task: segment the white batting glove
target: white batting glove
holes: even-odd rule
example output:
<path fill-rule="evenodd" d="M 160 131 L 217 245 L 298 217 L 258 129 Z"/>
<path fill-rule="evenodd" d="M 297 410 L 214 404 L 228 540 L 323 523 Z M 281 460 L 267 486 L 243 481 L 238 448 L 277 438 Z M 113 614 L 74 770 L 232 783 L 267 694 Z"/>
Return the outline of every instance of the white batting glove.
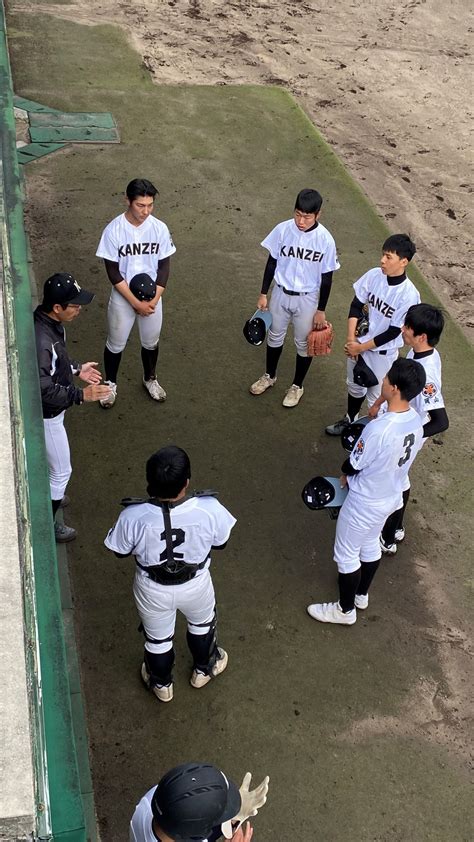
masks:
<path fill-rule="evenodd" d="M 238 814 L 230 820 L 222 824 L 221 829 L 223 834 L 226 839 L 231 839 L 236 830 L 249 818 L 257 815 L 258 810 L 266 803 L 269 784 L 269 778 L 267 775 L 258 787 L 253 790 L 249 789 L 252 776 L 249 771 L 245 775 L 239 791 L 241 798 L 241 806 Z M 238 826 L 233 828 L 232 824 L 238 822 Z"/>

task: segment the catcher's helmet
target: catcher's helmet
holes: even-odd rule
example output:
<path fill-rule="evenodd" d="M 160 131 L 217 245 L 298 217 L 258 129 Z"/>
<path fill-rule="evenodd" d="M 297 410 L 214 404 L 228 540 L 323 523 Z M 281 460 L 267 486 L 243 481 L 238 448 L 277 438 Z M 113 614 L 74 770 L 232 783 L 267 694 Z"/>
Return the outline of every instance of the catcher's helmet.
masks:
<path fill-rule="evenodd" d="M 272 322 L 272 316 L 269 310 L 257 310 L 246 322 L 243 329 L 243 333 L 247 341 L 251 344 L 256 346 L 260 345 L 264 341 L 267 331 L 270 327 Z"/>
<path fill-rule="evenodd" d="M 153 817 L 164 832 L 179 842 L 188 842 L 205 839 L 215 827 L 237 815 L 241 805 L 241 797 L 237 788 L 217 767 L 204 763 L 195 762 L 182 764 L 173 768 L 162 777 L 153 794 L 151 804 Z"/>
<path fill-rule="evenodd" d="M 142 273 L 134 276 L 131 280 L 129 286 L 130 290 L 137 299 L 141 301 L 150 301 L 156 296 L 156 283 L 148 274 Z"/>
<path fill-rule="evenodd" d="M 348 491 L 347 486 L 341 488 L 339 479 L 334 477 L 328 477 L 316 476 L 309 481 L 305 486 L 302 492 L 302 500 L 309 509 L 314 510 L 328 509 L 328 510 L 339 509 L 342 505 L 347 495 Z"/>
<path fill-rule="evenodd" d="M 341 435 L 341 442 L 343 447 L 346 452 L 351 453 L 357 440 L 370 419 L 367 415 L 349 424 L 343 431 Z"/>

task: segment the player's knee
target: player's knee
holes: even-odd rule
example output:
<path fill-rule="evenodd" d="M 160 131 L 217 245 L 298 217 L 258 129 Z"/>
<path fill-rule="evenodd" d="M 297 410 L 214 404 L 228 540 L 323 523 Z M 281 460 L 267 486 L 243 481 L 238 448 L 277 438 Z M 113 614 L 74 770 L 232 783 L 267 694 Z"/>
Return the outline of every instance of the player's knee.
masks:
<path fill-rule="evenodd" d="M 153 654 L 164 654 L 170 651 L 173 647 L 173 641 L 171 640 L 163 641 L 159 642 L 157 641 L 153 642 L 150 640 L 146 639 L 145 644 L 145 649 L 149 652 Z"/>
<path fill-rule="evenodd" d="M 111 340 L 108 336 L 106 342 L 106 347 L 111 353 L 116 354 L 122 353 L 126 346 L 126 342 L 120 342 L 116 340 Z"/>
<path fill-rule="evenodd" d="M 360 568 L 361 564 L 359 558 L 345 559 L 335 557 L 335 562 L 337 566 L 338 572 L 344 574 L 356 572 Z"/>

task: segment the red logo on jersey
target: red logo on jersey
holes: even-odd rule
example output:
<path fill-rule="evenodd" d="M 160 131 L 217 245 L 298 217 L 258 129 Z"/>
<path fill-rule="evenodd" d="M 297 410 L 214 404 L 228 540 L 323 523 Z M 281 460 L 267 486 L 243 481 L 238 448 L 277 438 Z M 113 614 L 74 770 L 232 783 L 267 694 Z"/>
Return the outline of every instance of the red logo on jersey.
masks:
<path fill-rule="evenodd" d="M 355 446 L 354 451 L 355 458 L 357 459 L 362 455 L 365 446 L 363 438 L 359 438 Z"/>
<path fill-rule="evenodd" d="M 423 391 L 423 395 L 426 397 L 430 398 L 434 397 L 437 393 L 437 387 L 432 383 L 427 383 L 424 388 Z"/>

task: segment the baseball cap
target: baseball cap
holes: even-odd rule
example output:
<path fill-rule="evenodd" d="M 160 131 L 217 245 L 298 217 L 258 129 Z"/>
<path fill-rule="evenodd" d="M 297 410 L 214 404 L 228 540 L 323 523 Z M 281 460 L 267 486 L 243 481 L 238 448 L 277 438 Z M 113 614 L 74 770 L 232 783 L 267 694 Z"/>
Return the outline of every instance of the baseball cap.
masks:
<path fill-rule="evenodd" d="M 56 273 L 48 278 L 44 284 L 43 293 L 43 304 L 78 304 L 76 305 L 89 304 L 93 299 L 95 295 L 82 288 L 73 276 L 67 273 Z"/>
<path fill-rule="evenodd" d="M 194 762 L 178 765 L 163 776 L 154 792 L 151 805 L 154 818 L 162 829 L 174 839 L 184 842 L 191 842 L 206 839 L 214 828 L 237 815 L 241 806 L 241 798 L 239 790 L 225 775 L 221 770 L 207 763 Z"/>
<path fill-rule="evenodd" d="M 156 283 L 147 273 L 141 273 L 134 276 L 131 280 L 129 286 L 130 290 L 137 299 L 141 301 L 150 301 L 156 296 Z"/>

